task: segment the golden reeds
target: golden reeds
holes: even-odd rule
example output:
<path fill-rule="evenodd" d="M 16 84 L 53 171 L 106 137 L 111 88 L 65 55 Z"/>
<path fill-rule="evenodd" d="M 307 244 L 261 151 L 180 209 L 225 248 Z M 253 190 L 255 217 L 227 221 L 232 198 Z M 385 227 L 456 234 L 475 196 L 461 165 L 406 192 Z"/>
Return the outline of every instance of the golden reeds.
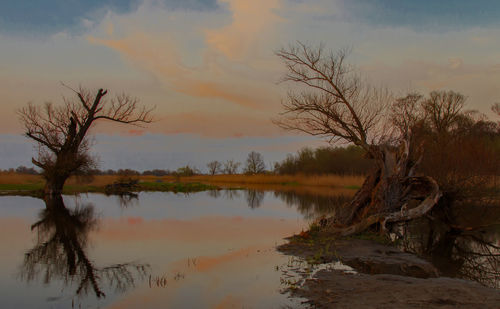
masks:
<path fill-rule="evenodd" d="M 216 175 L 212 176 L 206 175 L 201 175 L 178 178 L 174 176 L 152 176 L 148 175 L 134 176 L 139 178 L 142 182 L 154 182 L 160 180 L 164 182 L 173 182 L 177 181 L 184 182 L 197 182 L 216 185 L 226 187 L 249 187 L 257 189 L 268 189 L 281 188 L 284 186 L 290 186 L 295 187 L 299 186 L 341 188 L 355 188 L 361 186 L 365 177 L 348 175 L 345 176 L 335 175 L 238 175 Z M 0 184 L 16 184 L 39 183 L 44 181 L 40 175 L 35 175 L 21 174 L 10 172 L 0 172 Z M 93 177 L 89 182 L 85 182 L 85 185 L 101 187 L 112 183 L 122 177 L 118 175 L 98 175 Z M 68 185 L 82 184 L 80 179 L 76 177 L 71 177 L 67 182 Z"/>

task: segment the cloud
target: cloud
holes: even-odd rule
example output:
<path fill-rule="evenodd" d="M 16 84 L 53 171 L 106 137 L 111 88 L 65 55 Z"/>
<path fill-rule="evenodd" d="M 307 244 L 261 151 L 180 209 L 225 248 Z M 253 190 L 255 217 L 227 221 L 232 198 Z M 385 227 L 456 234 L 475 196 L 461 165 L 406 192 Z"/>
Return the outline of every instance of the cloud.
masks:
<path fill-rule="evenodd" d="M 2 98 L 1 132 L 22 132 L 14 113 L 16 108 L 30 101 L 37 104 L 47 101 L 60 102 L 61 95 L 69 95 L 59 85 L 59 80 L 75 86 L 104 87 L 113 92 L 124 91 L 140 98 L 143 104 L 157 107 L 155 111 L 156 122 L 144 131 L 164 134 L 187 133 L 210 137 L 279 136 L 282 132 L 268 121 L 278 114 L 281 108 L 279 103 L 287 89 L 295 89 L 293 84 L 275 84 L 286 70 L 272 51 L 298 40 L 316 44 L 322 41 L 333 50 L 351 45 L 353 52 L 349 60 L 356 64 L 375 82 L 396 91 L 406 91 L 410 86 L 424 92 L 437 87 L 449 87 L 468 95 L 473 108 L 487 111 L 490 103 L 499 100 L 497 90 L 500 77 L 494 71 L 500 57 L 500 30 L 490 22 L 487 29 L 483 24 L 435 33 L 423 32 L 402 22 L 391 24 L 375 25 L 364 19 L 361 9 L 347 1 L 311 0 L 258 0 L 254 1 L 234 0 L 207 1 L 150 0 L 137 2 L 128 9 L 108 7 L 100 16 L 78 18 L 84 27 L 83 34 L 77 34 L 67 29 L 59 29 L 46 40 L 0 35 L 0 94 Z M 130 129 L 104 123 L 96 128 L 96 132 L 129 134 Z M 379 14 L 384 3 L 376 1 L 372 13 Z M 445 17 L 442 23 L 454 25 Z M 397 14 L 389 10 L 383 14 Z M 369 3 L 363 0 L 357 4 Z"/>
<path fill-rule="evenodd" d="M 271 11 L 277 7 L 278 0 L 252 2 L 237 0 L 230 0 L 229 5 L 233 18 L 229 25 L 214 29 L 206 29 L 202 26 L 188 23 L 192 19 L 200 17 L 200 13 L 185 12 L 182 19 L 176 18 L 176 15 L 169 11 L 158 12 L 158 8 L 145 6 L 138 11 L 156 10 L 163 20 L 167 20 L 160 29 L 135 27 L 131 30 L 126 30 L 130 21 L 137 17 L 123 16 L 112 16 L 103 24 L 106 34 L 104 38 L 96 35 L 87 36 L 89 42 L 111 48 L 132 64 L 152 73 L 170 89 L 195 98 L 216 99 L 248 108 L 258 109 L 267 107 L 270 100 L 276 102 L 279 98 L 271 80 L 262 80 L 263 73 L 253 70 L 253 57 L 266 28 L 270 27 L 277 18 Z M 198 46 L 197 50 L 187 49 L 182 40 L 192 40 Z M 211 12 L 201 15 L 208 25 L 215 17 L 216 13 Z M 123 34 L 119 37 L 113 35 L 114 31 L 110 31 L 110 23 L 115 28 L 121 25 Z M 235 59 L 240 60 L 243 56 L 246 61 L 235 63 Z M 198 59 L 200 64 L 193 65 Z"/>
<path fill-rule="evenodd" d="M 442 32 L 454 31 L 477 27 L 497 27 L 500 23 L 498 17 L 500 13 L 500 5 L 497 1 L 483 0 L 470 1 L 468 0 L 454 0 L 452 5 L 449 1 L 419 0 L 421 1 L 407 0 L 400 0 L 396 1 L 384 0 L 340 0 L 339 3 L 346 12 L 345 18 L 350 21 L 355 21 L 365 23 L 377 27 L 406 27 L 417 31 Z"/>
<path fill-rule="evenodd" d="M 112 12 L 124 14 L 136 11 L 138 7 L 145 3 L 154 3 L 158 6 L 171 11 L 175 10 L 206 11 L 214 10 L 218 7 L 217 0 L 74 0 L 70 1 L 64 0 L 46 0 L 42 1 L 0 1 L 0 28 L 2 32 L 30 35 L 36 34 L 37 36 L 46 34 L 50 35 L 59 32 L 64 32 L 69 31 L 73 33 L 81 33 L 103 18 L 108 12 Z"/>
<path fill-rule="evenodd" d="M 374 80 L 391 85 L 393 89 L 401 93 L 411 90 L 416 90 L 426 94 L 433 90 L 438 90 L 442 89 L 453 90 L 460 92 L 468 97 L 468 106 L 473 109 L 477 109 L 490 115 L 489 108 L 496 99 L 500 98 L 498 91 L 498 84 L 500 81 L 500 62 L 496 64 L 487 64 L 467 63 L 461 58 L 450 58 L 446 61 L 422 61 L 412 60 L 406 61 L 398 65 L 393 65 L 381 63 L 377 64 L 363 66 L 362 70 Z"/>
<path fill-rule="evenodd" d="M 209 47 L 218 51 L 231 60 L 241 60 L 251 57 L 255 51 L 258 51 L 263 38 L 266 34 L 273 30 L 276 24 L 283 21 L 275 12 L 281 7 L 282 0 L 255 0 L 251 1 L 243 0 L 221 0 L 221 2 L 228 4 L 232 15 L 232 21 L 230 24 L 218 29 L 209 29 L 205 31 L 206 35 L 206 41 Z"/>
<path fill-rule="evenodd" d="M 132 0 L 117 1 L 115 0 L 82 0 L 76 1 L 54 0 L 48 0 L 44 1 L 0 1 L 0 27 L 4 33 L 6 32 L 23 33 L 31 35 L 35 34 L 52 34 L 70 29 L 75 30 L 80 30 L 89 26 L 93 20 L 102 18 L 105 14 L 105 10 L 113 10 L 119 12 L 127 12 L 134 9 L 136 1 Z"/>

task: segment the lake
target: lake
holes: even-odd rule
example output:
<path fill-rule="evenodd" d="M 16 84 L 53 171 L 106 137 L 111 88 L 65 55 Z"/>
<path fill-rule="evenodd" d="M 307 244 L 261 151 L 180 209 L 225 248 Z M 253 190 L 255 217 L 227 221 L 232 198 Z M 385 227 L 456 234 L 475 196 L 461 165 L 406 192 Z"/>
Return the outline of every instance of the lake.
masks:
<path fill-rule="evenodd" d="M 300 300 L 291 300 L 283 291 L 286 286 L 281 267 L 290 263 L 290 258 L 277 252 L 274 246 L 284 242 L 283 238 L 302 231 L 316 214 L 328 212 L 323 203 L 312 200 L 297 199 L 293 194 L 252 190 L 222 190 L 193 193 L 188 195 L 162 192 L 139 193 L 137 198 L 122 198 L 97 194 L 63 197 L 63 205 L 47 207 L 43 200 L 27 197 L 0 197 L 1 278 L 0 285 L 2 307 L 11 308 L 96 308 L 161 308 L 267 308 L 300 307 Z"/>
<path fill-rule="evenodd" d="M 140 193 L 136 196 L 121 197 L 98 194 L 67 196 L 47 202 L 29 197 L 0 197 L 1 307 L 14 308 L 301 308 L 303 299 L 289 298 L 287 290 L 300 279 L 303 262 L 277 252 L 274 247 L 285 242 L 284 238 L 307 229 L 311 221 L 322 215 L 334 213 L 336 207 L 349 200 L 348 194 L 331 190 L 320 195 L 305 192 L 245 190 L 217 190 L 186 194 L 159 192 Z M 477 232 L 469 231 L 465 234 L 454 228 L 443 228 L 444 224 L 439 222 L 441 233 L 426 222 L 421 222 L 417 230 L 414 225 L 402 227 L 405 236 L 400 243 L 405 250 L 416 252 L 430 260 L 447 276 L 465 278 L 498 288 L 499 236 L 497 225 Z"/>

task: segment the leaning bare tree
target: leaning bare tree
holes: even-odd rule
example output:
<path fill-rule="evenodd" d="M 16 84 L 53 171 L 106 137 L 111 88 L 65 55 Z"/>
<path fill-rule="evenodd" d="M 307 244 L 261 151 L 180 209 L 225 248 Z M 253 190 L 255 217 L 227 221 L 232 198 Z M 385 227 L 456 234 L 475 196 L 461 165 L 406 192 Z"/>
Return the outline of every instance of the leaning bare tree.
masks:
<path fill-rule="evenodd" d="M 363 80 L 352 66 L 346 62 L 347 50 L 341 50 L 336 53 L 327 53 L 322 46 L 313 48 L 299 42 L 295 45 L 277 52 L 277 56 L 282 59 L 288 70 L 283 81 L 297 83 L 301 91 L 290 92 L 286 100 L 282 103 L 284 111 L 275 122 L 284 129 L 299 131 L 313 135 L 327 138 L 329 142 L 343 141 L 362 147 L 370 158 L 376 162 L 376 168 L 367 178 L 345 211 L 328 220 L 331 229 L 341 234 L 346 235 L 358 232 L 377 223 L 384 229 L 387 223 L 409 220 L 423 215 L 435 205 L 441 196 L 437 183 L 430 177 L 416 176 L 416 167 L 419 161 L 420 148 L 412 142 L 412 129 L 418 120 L 415 115 L 416 105 L 421 98 L 413 94 L 395 101 L 386 89 L 373 87 Z M 389 127 L 391 111 L 395 122 Z"/>
<path fill-rule="evenodd" d="M 126 124 L 141 125 L 152 121 L 151 113 L 152 109 L 140 106 L 138 99 L 125 94 L 118 95 L 109 100 L 104 99 L 109 91 L 102 89 L 92 92 L 83 88 L 76 90 L 70 88 L 75 94 L 76 98 L 72 100 L 64 98 L 64 104 L 57 106 L 50 103 L 40 106 L 29 104 L 18 111 L 20 119 L 24 126 L 26 131 L 25 135 L 38 143 L 38 156 L 31 161 L 43 170 L 42 174 L 46 181 L 44 194 L 53 196 L 61 193 L 65 182 L 70 176 L 89 170 L 95 165 L 95 161 L 89 153 L 89 143 L 87 135 L 94 122 L 98 120 L 107 120 Z"/>

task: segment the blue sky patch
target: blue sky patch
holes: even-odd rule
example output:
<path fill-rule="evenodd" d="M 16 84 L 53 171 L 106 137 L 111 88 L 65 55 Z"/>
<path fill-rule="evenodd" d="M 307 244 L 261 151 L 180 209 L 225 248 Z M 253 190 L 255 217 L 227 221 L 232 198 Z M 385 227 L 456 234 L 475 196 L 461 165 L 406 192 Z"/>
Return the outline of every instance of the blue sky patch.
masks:
<path fill-rule="evenodd" d="M 101 19 L 108 9 L 118 13 L 123 13 L 133 11 L 143 2 L 140 0 L 46 0 L 42 1 L 38 0 L 28 0 L 16 1 L 2 0 L 0 3 L 0 32 L 6 33 L 25 33 L 29 34 L 44 33 L 55 33 L 65 30 L 77 30 L 82 24 L 82 19 L 97 20 Z M 216 0 L 158 0 L 157 3 L 168 9 L 174 9 L 204 10 L 216 8 L 217 4 Z"/>
<path fill-rule="evenodd" d="M 396 27 L 407 27 L 416 30 L 461 30 L 472 27 L 482 27 L 495 26 L 500 24 L 500 1 L 492 0 L 418 0 L 344 0 L 341 5 L 347 12 L 350 18 L 377 26 Z"/>

